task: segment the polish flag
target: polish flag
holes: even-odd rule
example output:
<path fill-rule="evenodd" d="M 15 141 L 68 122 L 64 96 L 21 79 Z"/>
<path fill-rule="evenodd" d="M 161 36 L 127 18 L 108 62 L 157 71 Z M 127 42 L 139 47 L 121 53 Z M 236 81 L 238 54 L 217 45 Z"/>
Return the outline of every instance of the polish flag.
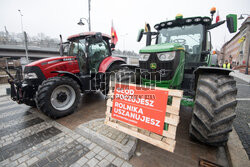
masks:
<path fill-rule="evenodd" d="M 219 10 L 217 13 L 216 19 L 216 23 L 220 21 Z"/>
<path fill-rule="evenodd" d="M 113 24 L 113 20 L 112 19 L 111 33 L 111 38 L 112 36 L 111 40 L 111 44 L 112 42 L 115 46 L 118 41 L 118 38 L 116 32 L 116 31 Z"/>

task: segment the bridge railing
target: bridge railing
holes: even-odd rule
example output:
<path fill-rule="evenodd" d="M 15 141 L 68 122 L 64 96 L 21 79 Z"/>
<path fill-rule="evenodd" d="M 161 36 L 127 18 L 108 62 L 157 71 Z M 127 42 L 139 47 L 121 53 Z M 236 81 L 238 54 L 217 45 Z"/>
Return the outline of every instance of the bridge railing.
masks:
<path fill-rule="evenodd" d="M 29 46 L 33 47 L 48 48 L 59 48 L 59 47 L 58 43 L 50 42 L 49 42 L 32 41 L 28 42 L 28 48 Z M 24 42 L 20 41 L 4 41 L 0 40 L 0 45 L 7 45 L 20 46 L 24 46 Z"/>

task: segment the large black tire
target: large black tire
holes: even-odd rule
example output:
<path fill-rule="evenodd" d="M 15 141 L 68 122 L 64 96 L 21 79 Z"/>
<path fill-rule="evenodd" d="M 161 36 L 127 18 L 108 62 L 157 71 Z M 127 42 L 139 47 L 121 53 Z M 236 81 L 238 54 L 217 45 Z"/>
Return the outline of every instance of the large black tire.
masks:
<path fill-rule="evenodd" d="M 105 89 L 103 88 L 101 89 L 103 94 L 106 95 L 107 95 L 109 91 L 109 87 L 110 81 L 114 84 L 117 82 L 122 83 L 128 84 L 130 83 L 135 84 L 137 83 L 136 79 L 141 79 L 138 77 L 136 77 L 135 71 L 125 66 L 121 66 L 120 64 L 116 64 L 112 66 L 111 66 L 109 70 L 108 70 L 106 74 L 106 77 L 105 84 L 106 82 Z M 138 74 L 139 76 L 141 75 L 139 74 Z"/>
<path fill-rule="evenodd" d="M 225 145 L 228 140 L 228 136 L 232 129 L 233 121 L 236 116 L 235 109 L 237 104 L 236 97 L 237 93 L 236 82 L 232 77 L 227 75 L 205 74 L 201 74 L 198 80 L 196 92 L 195 103 L 193 110 L 193 114 L 190 127 L 190 134 L 192 138 L 194 138 L 203 143 L 214 146 L 220 146 Z"/>
<path fill-rule="evenodd" d="M 79 104 L 81 98 L 80 89 L 80 88 L 77 82 L 70 78 L 66 77 L 54 77 L 47 80 L 46 80 L 40 85 L 36 94 L 36 102 L 38 109 L 50 117 L 54 119 L 66 116 L 73 113 L 75 111 L 76 111 Z"/>
<path fill-rule="evenodd" d="M 113 65 L 109 68 L 105 74 L 103 81 L 105 82 L 105 83 L 101 85 L 101 89 L 100 89 L 102 93 L 102 94 L 106 96 L 109 92 L 109 85 L 111 77 L 112 74 L 117 72 L 119 69 L 120 67 L 121 69 L 120 64 L 115 64 Z"/>

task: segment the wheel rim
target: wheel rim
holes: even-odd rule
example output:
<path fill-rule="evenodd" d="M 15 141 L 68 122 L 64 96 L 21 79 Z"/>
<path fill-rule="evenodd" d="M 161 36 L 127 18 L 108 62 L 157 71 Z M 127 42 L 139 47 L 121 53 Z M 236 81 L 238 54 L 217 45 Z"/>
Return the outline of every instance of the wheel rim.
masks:
<path fill-rule="evenodd" d="M 51 95 L 51 103 L 54 108 L 58 110 L 66 110 L 70 108 L 74 103 L 76 98 L 76 94 L 74 89 L 71 86 L 67 85 L 61 85 L 57 87 L 53 90 L 53 91 Z"/>

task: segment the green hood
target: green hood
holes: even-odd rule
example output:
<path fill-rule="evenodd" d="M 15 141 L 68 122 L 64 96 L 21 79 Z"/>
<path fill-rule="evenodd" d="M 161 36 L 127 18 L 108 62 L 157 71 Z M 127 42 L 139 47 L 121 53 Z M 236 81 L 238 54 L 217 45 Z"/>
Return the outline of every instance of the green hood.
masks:
<path fill-rule="evenodd" d="M 143 53 L 148 53 L 163 52 L 173 51 L 180 50 L 184 50 L 184 47 L 181 45 L 177 43 L 162 43 L 164 44 L 160 44 L 147 46 L 143 48 L 138 52 Z"/>

